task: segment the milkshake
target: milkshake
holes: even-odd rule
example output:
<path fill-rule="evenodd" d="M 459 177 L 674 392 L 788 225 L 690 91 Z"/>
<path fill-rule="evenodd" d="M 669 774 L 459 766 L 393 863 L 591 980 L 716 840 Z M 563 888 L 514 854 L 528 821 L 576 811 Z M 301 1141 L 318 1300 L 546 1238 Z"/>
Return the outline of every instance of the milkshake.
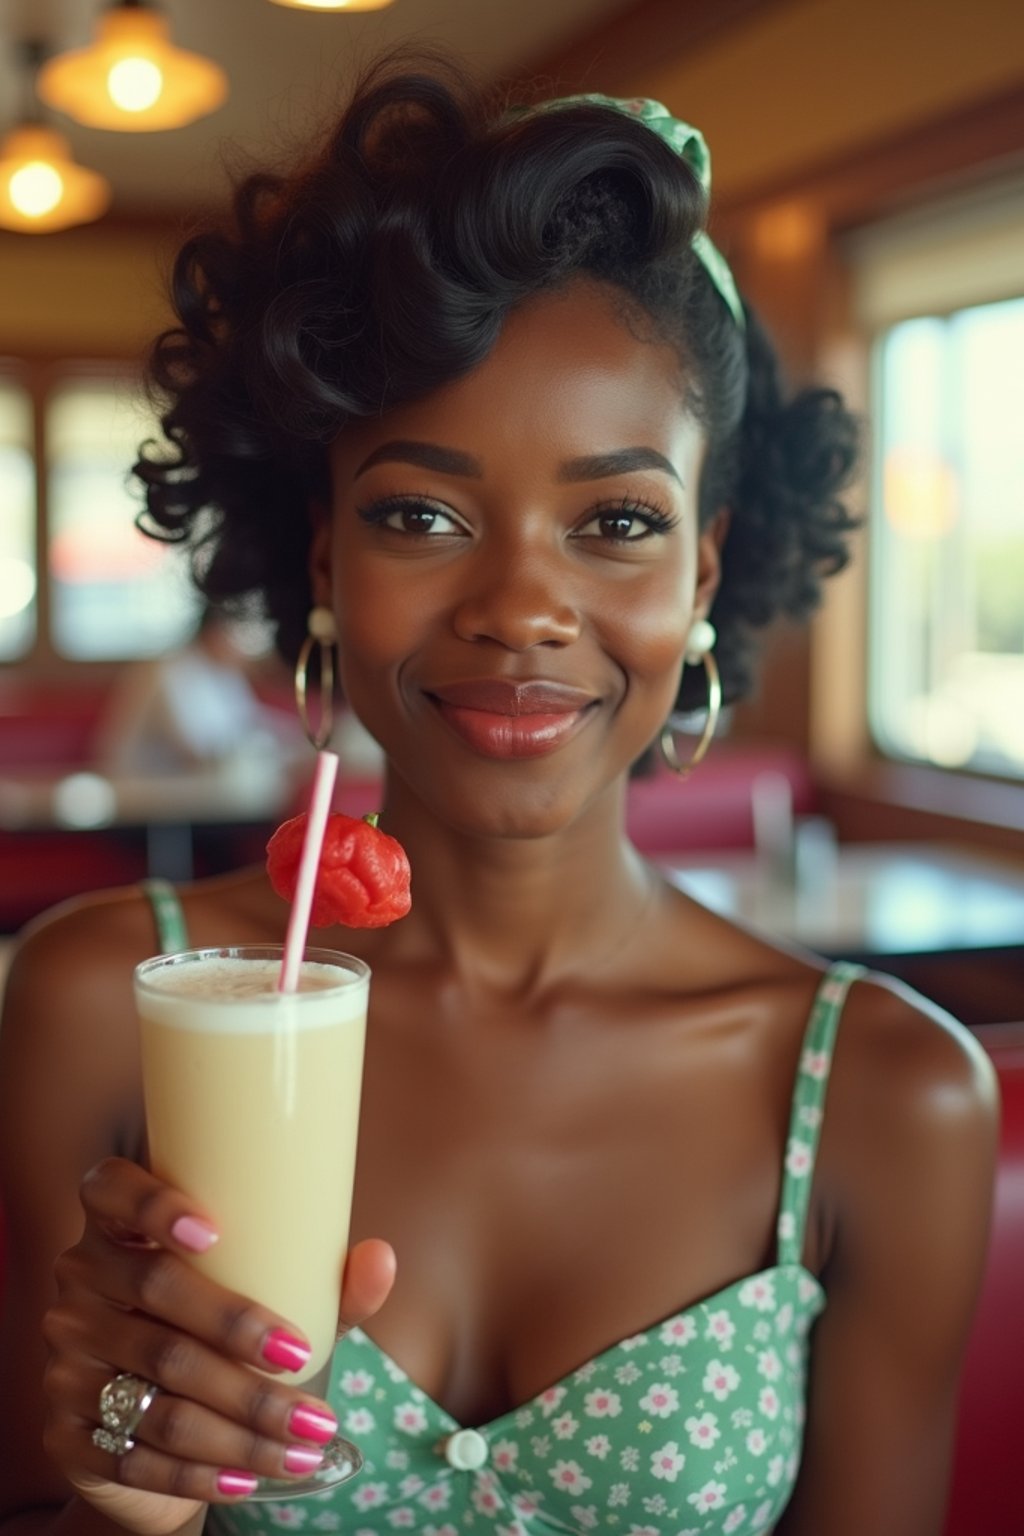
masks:
<path fill-rule="evenodd" d="M 309 1364 L 288 1381 L 309 1383 L 329 1361 L 335 1341 L 341 1279 L 348 1242 L 357 1134 L 369 974 L 361 960 L 328 951 L 307 950 L 296 992 L 279 993 L 280 949 L 197 950 L 151 961 L 137 968 L 135 991 L 140 1024 L 149 1162 L 156 1176 L 197 1199 L 217 1224 L 221 1240 L 193 1262 L 215 1281 L 267 1306 L 304 1331 L 313 1350 Z"/>

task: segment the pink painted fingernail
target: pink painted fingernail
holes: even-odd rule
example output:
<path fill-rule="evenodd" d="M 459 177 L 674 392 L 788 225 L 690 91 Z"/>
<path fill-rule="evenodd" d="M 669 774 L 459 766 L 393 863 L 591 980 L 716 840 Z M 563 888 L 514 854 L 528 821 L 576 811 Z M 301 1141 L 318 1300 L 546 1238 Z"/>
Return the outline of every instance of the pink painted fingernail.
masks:
<path fill-rule="evenodd" d="M 327 1444 L 337 1432 L 338 1426 L 336 1419 L 331 1415 L 306 1405 L 300 1405 L 292 1411 L 288 1422 L 291 1433 L 319 1444 Z"/>
<path fill-rule="evenodd" d="M 175 1221 L 171 1228 L 171 1234 L 179 1244 L 190 1251 L 203 1254 L 219 1240 L 219 1233 L 206 1222 L 191 1216 L 182 1216 Z"/>
<path fill-rule="evenodd" d="M 299 1370 L 308 1363 L 312 1352 L 309 1346 L 282 1329 L 278 1328 L 271 1331 L 264 1342 L 262 1349 L 263 1358 L 270 1364 L 277 1365 L 293 1371 Z"/>
<path fill-rule="evenodd" d="M 284 1466 L 289 1473 L 308 1473 L 319 1467 L 323 1460 L 323 1451 L 299 1446 L 289 1446 L 284 1455 Z"/>
<path fill-rule="evenodd" d="M 259 1480 L 256 1476 L 243 1472 L 227 1470 L 222 1470 L 217 1476 L 217 1485 L 218 1491 L 226 1495 L 239 1496 L 246 1496 L 256 1491 Z"/>

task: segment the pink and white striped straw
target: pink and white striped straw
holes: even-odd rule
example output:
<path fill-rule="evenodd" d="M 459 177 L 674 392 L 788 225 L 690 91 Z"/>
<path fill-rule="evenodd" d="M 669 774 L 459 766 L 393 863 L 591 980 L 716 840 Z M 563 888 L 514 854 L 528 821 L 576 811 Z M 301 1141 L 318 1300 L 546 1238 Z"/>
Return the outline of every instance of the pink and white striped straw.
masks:
<path fill-rule="evenodd" d="M 338 755 L 328 751 L 319 751 L 317 760 L 295 894 L 288 923 L 282 963 L 277 986 L 278 992 L 294 992 L 298 985 L 299 971 L 306 944 L 316 880 L 338 767 Z"/>

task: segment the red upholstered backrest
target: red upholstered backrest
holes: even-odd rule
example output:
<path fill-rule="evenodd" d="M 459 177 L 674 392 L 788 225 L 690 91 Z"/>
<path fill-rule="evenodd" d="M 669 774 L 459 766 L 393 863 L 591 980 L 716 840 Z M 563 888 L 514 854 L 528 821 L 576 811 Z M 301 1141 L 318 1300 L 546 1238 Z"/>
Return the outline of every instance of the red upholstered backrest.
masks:
<path fill-rule="evenodd" d="M 1022 1436 L 1024 1432 L 1024 1023 L 979 1029 L 978 1036 L 997 1066 L 1002 1096 L 1002 1128 L 991 1247 L 979 1307 L 970 1341 L 961 1391 L 952 1485 L 945 1536 L 1005 1536 L 1024 1531 L 1024 1470 L 1022 1466 Z"/>
<path fill-rule="evenodd" d="M 748 747 L 719 744 L 693 777 L 684 782 L 660 765 L 649 775 L 630 780 L 625 824 L 630 839 L 642 854 L 654 856 L 708 849 L 738 849 L 754 847 L 754 786 L 762 775 L 778 776 L 789 784 L 794 814 L 801 815 L 815 810 L 815 791 L 808 763 L 792 750 L 771 746 Z M 683 757 L 691 750 L 690 745 L 681 747 Z"/>

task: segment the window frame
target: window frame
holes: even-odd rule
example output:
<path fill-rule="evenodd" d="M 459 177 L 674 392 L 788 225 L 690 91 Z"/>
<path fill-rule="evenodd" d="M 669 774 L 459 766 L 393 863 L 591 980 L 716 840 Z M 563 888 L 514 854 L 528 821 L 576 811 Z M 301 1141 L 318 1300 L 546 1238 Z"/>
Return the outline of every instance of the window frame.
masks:
<path fill-rule="evenodd" d="M 984 782 L 1024 786 L 1024 772 L 1005 772 L 983 763 L 945 764 L 912 753 L 887 737 L 878 703 L 872 697 L 878 670 L 874 617 L 880 555 L 875 528 L 884 526 L 881 387 L 885 339 L 899 323 L 920 318 L 948 322 L 965 311 L 1008 301 L 1024 302 L 1024 178 L 1017 170 L 952 195 L 937 196 L 906 211 L 855 230 L 839 242 L 839 255 L 850 272 L 849 311 L 863 350 L 863 403 L 866 419 L 878 428 L 868 447 L 866 524 L 870 534 L 862 581 L 865 657 L 862 692 L 863 724 L 866 750 L 873 761 L 945 774 L 970 775 Z M 922 283 L 918 289 L 907 288 L 908 262 L 921 262 Z M 894 283 L 886 285 L 887 270 L 894 274 Z"/>
<path fill-rule="evenodd" d="M 15 354 L 0 355 L 0 374 L 26 390 L 32 418 L 32 447 L 36 472 L 35 551 L 37 581 L 35 639 L 31 648 L 19 656 L 0 660 L 0 681 L 16 673 L 25 682 L 65 677 L 72 671 L 85 682 L 108 678 L 113 670 L 134 658 L 99 658 L 67 656 L 55 644 L 53 626 L 53 590 L 50 577 L 49 558 L 51 527 L 47 423 L 48 402 L 59 387 L 75 380 L 92 379 L 131 384 L 142 383 L 141 357 L 118 350 L 91 349 L 87 352 Z"/>
<path fill-rule="evenodd" d="M 739 282 L 780 344 L 790 376 L 834 382 L 855 409 L 866 415 L 870 339 L 855 313 L 849 267 L 843 252 L 848 239 L 892 216 L 894 209 L 917 207 L 965 189 L 980 188 L 1021 167 L 1024 138 L 1024 93 L 1012 88 L 867 143 L 857 144 L 777 181 L 718 198 L 712 212 L 712 234 L 728 258 Z M 847 573 L 831 582 L 827 607 L 812 619 L 809 635 L 783 630 L 767 645 L 757 698 L 737 708 L 734 734 L 739 741 L 757 735 L 789 744 L 809 757 L 823 813 L 832 817 L 842 839 L 967 839 L 1002 856 L 1024 857 L 1024 785 L 971 770 L 905 764 L 884 758 L 870 740 L 866 714 L 866 562 L 862 535 L 854 539 L 854 561 Z M 817 226 L 815 243 L 786 263 L 766 261 L 759 235 L 765 217 L 794 202 L 810 212 Z M 855 513 L 866 516 L 866 486 L 861 482 L 850 500 Z"/>

